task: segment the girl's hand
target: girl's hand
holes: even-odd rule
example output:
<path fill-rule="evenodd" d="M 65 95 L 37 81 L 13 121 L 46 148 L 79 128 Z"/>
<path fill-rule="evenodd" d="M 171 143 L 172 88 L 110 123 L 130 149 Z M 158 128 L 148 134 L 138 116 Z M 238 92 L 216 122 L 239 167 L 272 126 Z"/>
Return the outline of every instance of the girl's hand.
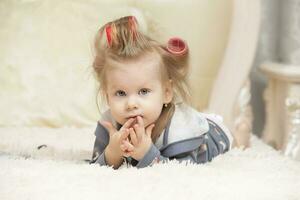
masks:
<path fill-rule="evenodd" d="M 127 140 L 123 140 L 123 141 L 120 147 L 123 151 L 123 155 L 127 157 L 130 156 L 137 160 L 141 160 L 143 158 L 150 148 L 152 144 L 151 134 L 154 127 L 154 124 L 149 125 L 145 131 L 144 123 L 142 117 L 138 116 L 137 119 L 137 123 L 132 127 L 134 128 L 129 128 L 129 133 L 131 141 L 130 142 Z"/>
<path fill-rule="evenodd" d="M 123 153 L 121 149 L 120 150 L 120 146 L 123 140 L 125 141 L 127 140 L 128 142 L 129 128 L 135 120 L 134 118 L 129 118 L 131 119 L 127 120 L 119 130 L 119 132 L 110 122 L 106 121 L 99 122 L 108 130 L 109 134 L 109 143 L 106 148 L 105 150 L 109 155 L 113 155 L 115 157 L 122 157 Z"/>

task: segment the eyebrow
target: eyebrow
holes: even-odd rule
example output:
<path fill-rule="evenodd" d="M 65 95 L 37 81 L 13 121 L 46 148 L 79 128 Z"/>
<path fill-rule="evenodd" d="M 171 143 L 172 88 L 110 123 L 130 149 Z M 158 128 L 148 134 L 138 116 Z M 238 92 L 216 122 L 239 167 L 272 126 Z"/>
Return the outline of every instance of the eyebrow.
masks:
<path fill-rule="evenodd" d="M 113 90 L 120 89 L 124 89 L 124 87 L 120 85 L 112 85 L 110 88 Z M 147 83 L 147 85 L 145 82 L 141 88 L 152 88 L 153 86 L 154 85 L 150 82 L 151 83 Z"/>
<path fill-rule="evenodd" d="M 113 90 L 121 88 L 119 87 L 121 86 L 114 85 L 113 84 L 110 88 Z"/>

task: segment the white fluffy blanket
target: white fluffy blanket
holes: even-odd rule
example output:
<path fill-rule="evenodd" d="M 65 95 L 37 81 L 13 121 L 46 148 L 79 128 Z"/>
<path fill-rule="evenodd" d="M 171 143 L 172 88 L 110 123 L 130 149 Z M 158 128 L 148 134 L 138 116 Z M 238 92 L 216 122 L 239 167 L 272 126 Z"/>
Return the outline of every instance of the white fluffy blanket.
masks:
<path fill-rule="evenodd" d="M 157 164 L 151 167 L 140 169 L 123 166 L 117 171 L 110 168 L 87 164 L 83 159 L 89 159 L 94 139 L 93 132 L 95 127 L 82 129 L 70 128 L 53 129 L 43 128 L 0 128 L 0 200 L 21 199 L 46 199 L 89 199 L 128 199 L 132 200 L 137 199 L 197 199 L 201 200 L 218 199 L 226 200 L 243 199 L 255 200 L 259 199 L 286 200 L 300 200 L 300 163 L 285 157 L 253 136 L 252 141 L 252 147 L 245 150 L 234 149 L 227 153 L 218 157 L 211 162 L 203 165 L 181 164 L 174 161 L 167 164 Z M 46 145 L 37 150 L 39 145 Z"/>

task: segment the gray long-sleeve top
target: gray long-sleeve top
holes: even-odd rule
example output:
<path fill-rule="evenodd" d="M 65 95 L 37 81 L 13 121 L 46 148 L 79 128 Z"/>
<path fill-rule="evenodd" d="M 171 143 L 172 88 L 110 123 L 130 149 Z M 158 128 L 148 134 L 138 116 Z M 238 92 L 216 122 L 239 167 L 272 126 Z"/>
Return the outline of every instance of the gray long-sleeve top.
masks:
<path fill-rule="evenodd" d="M 233 139 L 229 130 L 223 125 L 221 117 L 213 114 L 207 114 L 201 113 L 186 105 L 181 103 L 175 105 L 175 110 L 174 114 L 155 144 L 152 144 L 150 148 L 143 158 L 138 161 L 130 157 L 128 158 L 124 158 L 128 163 L 139 168 L 147 167 L 154 163 L 162 161 L 164 162 L 172 159 L 176 159 L 180 161 L 189 161 L 195 163 L 204 163 L 212 160 L 217 155 L 224 153 L 230 149 L 232 144 Z M 98 122 L 95 134 L 96 137 L 93 150 L 92 163 L 97 163 L 101 165 L 107 165 L 105 158 L 104 151 L 109 142 L 109 132 Z M 109 110 L 103 114 L 103 119 L 110 120 L 113 124 L 117 124 L 112 118 Z"/>

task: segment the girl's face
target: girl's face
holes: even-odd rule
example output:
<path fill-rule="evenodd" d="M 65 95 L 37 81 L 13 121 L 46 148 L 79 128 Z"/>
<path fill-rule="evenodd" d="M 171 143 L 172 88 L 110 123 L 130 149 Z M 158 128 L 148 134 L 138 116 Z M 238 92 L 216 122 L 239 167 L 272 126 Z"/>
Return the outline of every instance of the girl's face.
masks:
<path fill-rule="evenodd" d="M 147 54 L 136 60 L 129 61 L 125 63 L 114 62 L 113 69 L 109 69 L 106 73 L 106 94 L 111 113 L 113 117 L 118 123 L 123 124 L 130 118 L 135 117 L 139 115 L 143 118 L 145 127 L 153 123 L 157 120 L 161 113 L 164 103 L 170 103 L 173 97 L 172 84 L 170 80 L 163 84 L 161 76 L 161 71 L 159 68 L 159 58 L 152 54 Z"/>

